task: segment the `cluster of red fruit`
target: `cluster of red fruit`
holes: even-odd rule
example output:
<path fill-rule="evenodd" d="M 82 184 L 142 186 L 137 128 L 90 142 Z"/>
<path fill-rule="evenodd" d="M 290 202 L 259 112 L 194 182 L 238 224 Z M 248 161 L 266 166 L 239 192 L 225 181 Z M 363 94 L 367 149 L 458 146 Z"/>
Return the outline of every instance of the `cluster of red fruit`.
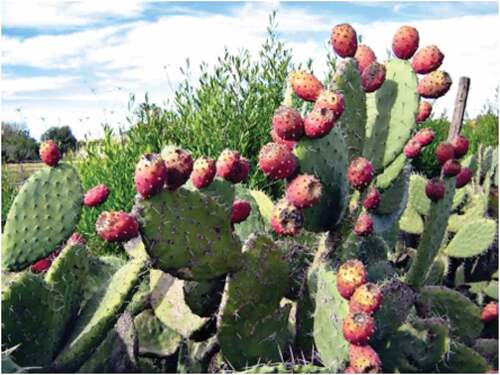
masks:
<path fill-rule="evenodd" d="M 337 285 L 337 289 L 342 297 L 349 300 L 349 312 L 343 322 L 343 334 L 345 339 L 350 343 L 349 350 L 349 357 L 350 363 L 345 373 L 359 373 L 380 372 L 381 366 L 381 362 L 379 357 L 372 347 L 367 344 L 375 330 L 375 321 L 372 315 L 379 308 L 383 298 L 381 290 L 377 285 L 367 282 L 367 272 L 362 262 L 358 260 L 353 259 L 345 262 L 339 267 L 336 280 Z"/>
<path fill-rule="evenodd" d="M 57 248 L 50 254 L 46 257 L 41 259 L 34 263 L 31 267 L 31 271 L 35 273 L 39 273 L 46 272 L 50 267 L 60 253 L 64 246 Z M 86 242 L 85 238 L 79 233 L 75 232 L 70 237 L 66 242 L 65 246 L 75 245 L 79 244 L 83 246 Z"/>

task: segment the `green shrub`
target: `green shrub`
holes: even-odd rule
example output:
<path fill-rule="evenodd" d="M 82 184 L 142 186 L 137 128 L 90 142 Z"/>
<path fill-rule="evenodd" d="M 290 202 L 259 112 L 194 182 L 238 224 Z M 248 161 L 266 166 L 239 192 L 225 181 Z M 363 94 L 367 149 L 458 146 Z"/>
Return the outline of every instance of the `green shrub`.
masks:
<path fill-rule="evenodd" d="M 498 146 L 498 124 L 499 126 L 498 115 L 491 111 L 488 111 L 480 115 L 475 119 L 466 121 L 463 127 L 462 134 L 468 138 L 470 143 L 469 149 L 469 153 L 476 153 L 480 144 L 487 146 Z"/>
<path fill-rule="evenodd" d="M 18 186 L 16 185 L 14 175 L 6 169 L 5 164 L 2 168 L 1 189 L 1 200 L 2 204 L 1 213 L 1 217 L 2 227 L 5 222 L 8 212 L 18 190 Z"/>

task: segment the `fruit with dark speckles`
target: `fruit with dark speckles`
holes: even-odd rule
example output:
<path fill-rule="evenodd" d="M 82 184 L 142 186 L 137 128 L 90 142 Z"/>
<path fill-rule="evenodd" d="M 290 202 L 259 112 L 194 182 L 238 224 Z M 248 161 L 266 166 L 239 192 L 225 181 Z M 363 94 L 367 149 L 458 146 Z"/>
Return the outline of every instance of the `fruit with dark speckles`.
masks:
<path fill-rule="evenodd" d="M 299 208 L 308 208 L 313 206 L 319 202 L 321 198 L 322 188 L 320 181 L 314 176 L 303 174 L 305 175 L 300 175 L 294 178 L 288 186 L 286 193 L 287 199 L 295 206 Z"/>
<path fill-rule="evenodd" d="M 357 49 L 354 57 L 356 60 L 358 64 L 358 68 L 360 72 L 363 72 L 365 68 L 367 68 L 372 62 L 376 61 L 376 56 L 372 49 L 368 46 L 363 44 L 360 44 Z"/>
<path fill-rule="evenodd" d="M 39 154 L 40 158 L 46 165 L 51 166 L 56 166 L 61 158 L 61 154 L 57 145 L 53 140 L 48 140 L 41 143 L 39 150 Z"/>
<path fill-rule="evenodd" d="M 280 144 L 271 142 L 263 146 L 259 153 L 259 168 L 269 177 L 275 179 L 283 179 L 291 176 L 296 170 L 298 166 L 298 162 L 297 159 L 287 146 Z"/>
<path fill-rule="evenodd" d="M 96 222 L 96 232 L 103 240 L 111 242 L 122 242 L 130 240 L 138 235 L 139 227 L 137 219 L 130 214 L 122 211 L 111 211 L 109 212 L 105 211 L 100 214 Z"/>
<path fill-rule="evenodd" d="M 272 121 L 273 128 L 277 135 L 281 138 L 287 140 L 299 140 L 303 136 L 304 132 L 304 127 L 303 120 L 299 112 L 292 108 L 284 106 L 280 106 L 275 112 L 273 116 Z"/>
<path fill-rule="evenodd" d="M 394 53 L 398 58 L 403 59 L 408 59 L 412 57 L 417 50 L 419 45 L 419 34 L 417 30 L 413 27 L 409 26 L 401 26 L 396 32 L 393 38 L 392 45 L 392 49 Z"/>
<path fill-rule="evenodd" d="M 83 201 L 84 205 L 90 207 L 94 207 L 99 205 L 106 201 L 107 198 L 109 194 L 109 189 L 106 185 L 102 184 L 96 186 L 91 189 L 84 195 L 84 199 Z"/>
<path fill-rule="evenodd" d="M 303 226 L 304 222 L 304 218 L 302 210 L 296 207 L 287 200 L 288 199 L 283 198 L 275 204 L 272 212 L 271 225 L 273 229 L 277 234 L 289 236 L 293 236 L 299 233 Z"/>
<path fill-rule="evenodd" d="M 158 154 L 148 153 L 143 155 L 136 166 L 134 178 L 136 190 L 143 198 L 148 198 L 162 190 L 166 181 L 167 171 L 164 161 Z"/>
<path fill-rule="evenodd" d="M 193 165 L 193 170 L 191 174 L 191 180 L 193 184 L 196 188 L 200 189 L 204 188 L 208 186 L 213 182 L 216 172 L 216 164 L 214 160 L 206 156 L 202 156 L 195 161 Z"/>
<path fill-rule="evenodd" d="M 345 339 L 352 344 L 361 345 L 367 343 L 371 336 L 374 332 L 375 328 L 375 323 L 373 317 L 363 312 L 351 312 L 346 317 L 343 322 L 343 334 Z"/>
<path fill-rule="evenodd" d="M 452 84 L 452 80 L 448 73 L 444 71 L 437 70 L 432 72 L 425 76 L 419 81 L 417 89 L 418 94 L 425 98 L 438 98 L 446 94 L 449 90 Z"/>
<path fill-rule="evenodd" d="M 367 68 L 362 71 L 361 78 L 362 84 L 364 91 L 369 93 L 373 92 L 377 90 L 381 87 L 385 80 L 386 74 L 386 69 L 384 65 L 375 61 L 370 64 Z"/>
<path fill-rule="evenodd" d="M 432 111 L 432 106 L 430 102 L 426 101 L 421 101 L 419 107 L 419 111 L 416 117 L 416 121 L 417 123 L 421 123 L 427 120 L 427 119 L 430 115 Z"/>
<path fill-rule="evenodd" d="M 346 299 L 350 299 L 352 295 L 358 287 L 366 283 L 367 281 L 367 272 L 365 267 L 362 262 L 356 259 L 350 259 L 342 264 L 338 269 L 336 279 L 337 288 L 341 296 Z"/>
<path fill-rule="evenodd" d="M 335 124 L 335 120 L 333 112 L 334 111 L 324 108 L 320 109 L 314 109 L 306 115 L 304 122 L 304 126 L 306 137 L 315 139 L 325 137 L 331 130 Z"/>
<path fill-rule="evenodd" d="M 303 71 L 295 71 L 290 74 L 289 80 L 293 90 L 296 95 L 303 100 L 312 102 L 316 100 L 320 93 L 323 89 L 323 85 L 313 74 Z"/>
<path fill-rule="evenodd" d="M 373 179 L 374 171 L 373 167 L 371 162 L 365 158 L 361 157 L 358 157 L 352 160 L 348 168 L 347 178 L 350 185 L 357 190 L 361 190 L 368 186 Z"/>
<path fill-rule="evenodd" d="M 435 202 L 440 200 L 444 197 L 445 193 L 445 185 L 443 181 L 441 179 L 437 178 L 433 178 L 427 182 L 425 189 L 426 194 L 428 198 Z"/>
<path fill-rule="evenodd" d="M 352 57 L 355 55 L 357 48 L 357 34 L 353 27 L 350 24 L 344 23 L 335 26 L 332 31 L 331 38 L 331 42 L 334 50 L 339 56 L 344 57 Z"/>
<path fill-rule="evenodd" d="M 415 72 L 421 74 L 427 74 L 439 68 L 443 61 L 444 55 L 436 45 L 430 45 L 419 50 L 414 56 L 412 60 L 412 67 Z"/>

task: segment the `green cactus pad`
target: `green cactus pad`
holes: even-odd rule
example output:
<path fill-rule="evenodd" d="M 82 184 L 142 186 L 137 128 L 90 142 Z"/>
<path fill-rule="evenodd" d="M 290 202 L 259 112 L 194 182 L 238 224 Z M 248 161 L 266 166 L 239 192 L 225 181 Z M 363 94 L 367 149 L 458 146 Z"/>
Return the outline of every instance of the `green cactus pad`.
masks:
<path fill-rule="evenodd" d="M 250 193 L 259 207 L 260 214 L 264 218 L 265 222 L 269 225 L 271 221 L 272 212 L 274 205 L 270 197 L 263 192 L 258 190 L 250 190 Z"/>
<path fill-rule="evenodd" d="M 448 373 L 487 373 L 491 368 L 485 358 L 472 349 L 461 343 L 453 341 L 452 340 L 449 355 L 439 364 L 438 369 L 439 372 Z"/>
<path fill-rule="evenodd" d="M 388 165 L 400 155 L 406 143 L 410 138 L 415 125 L 415 119 L 419 105 L 419 97 L 416 90 L 418 82 L 416 75 L 408 61 L 396 59 L 385 62 L 386 72 L 386 78 L 384 84 L 375 92 L 367 95 L 367 114 L 366 137 L 363 155 L 372 162 L 376 170 L 380 170 Z"/>
<path fill-rule="evenodd" d="M 191 191 L 181 188 L 174 192 L 164 191 L 147 200 L 138 200 L 134 209 L 138 213 L 144 242 L 148 253 L 161 269 L 184 279 L 197 280 L 209 280 L 223 275 L 240 267 L 240 242 L 237 237 L 232 235 L 228 213 L 211 198 L 197 191 Z"/>
<path fill-rule="evenodd" d="M 466 200 L 468 194 L 467 193 L 467 189 L 461 188 L 463 189 L 460 189 L 456 190 L 453 200 L 452 207 L 452 211 L 454 211 L 458 209 Z"/>
<path fill-rule="evenodd" d="M 425 286 L 421 291 L 417 299 L 417 308 L 420 314 L 427 317 L 436 316 L 446 316 L 451 325 L 451 335 L 465 341 L 473 339 L 479 336 L 483 328 L 483 324 L 480 318 L 480 308 L 472 302 L 466 297 L 454 290 L 439 286 Z"/>
<path fill-rule="evenodd" d="M 202 189 L 198 189 L 192 185 L 191 180 L 188 180 L 184 187 L 189 190 L 193 191 L 197 191 L 206 195 L 210 197 L 220 205 L 227 213 L 231 213 L 232 204 L 235 198 L 236 193 L 234 184 L 227 181 L 217 176 L 210 185 Z"/>
<path fill-rule="evenodd" d="M 184 298 L 191 311 L 201 317 L 209 317 L 217 311 L 220 303 L 225 283 L 225 276 L 211 281 L 204 281 L 200 282 L 194 281 L 185 281 L 183 286 Z"/>
<path fill-rule="evenodd" d="M 203 342 L 197 342 L 185 340 L 181 343 L 179 350 L 177 366 L 177 373 L 204 373 L 211 372 L 208 368 L 213 356 L 217 352 L 218 348 L 216 337 L 214 336 Z"/>
<path fill-rule="evenodd" d="M 484 217 L 487 211 L 488 207 L 488 203 L 487 196 L 482 193 L 478 192 L 474 194 L 469 194 L 469 199 L 463 208 L 464 214 L 454 214 L 450 216 L 448 224 L 448 230 L 455 233 L 465 226 L 470 222 Z"/>
<path fill-rule="evenodd" d="M 236 186 L 236 198 L 247 201 L 251 204 L 251 210 L 250 214 L 246 220 L 240 223 L 234 225 L 235 231 L 238 235 L 242 241 L 246 240 L 250 234 L 256 232 L 260 232 L 264 233 L 269 228 L 268 221 L 262 217 L 259 208 L 258 204 L 251 193 L 251 191 L 241 186 Z"/>
<path fill-rule="evenodd" d="M 441 200 L 432 203 L 429 213 L 426 219 L 426 225 L 419 244 L 416 257 L 412 261 L 412 263 L 406 278 L 406 282 L 413 287 L 418 288 L 423 285 L 428 276 L 429 271 L 442 243 L 448 222 L 449 215 L 455 190 L 455 178 L 445 178 L 445 195 Z"/>
<path fill-rule="evenodd" d="M 61 252 L 50 267 L 45 276 L 45 280 L 50 291 L 51 296 L 50 301 L 50 305 L 54 312 L 54 319 L 52 334 L 57 347 L 62 337 L 68 324 L 73 321 L 80 307 L 83 291 L 81 287 L 89 273 L 87 248 L 81 245 L 67 245 Z"/>
<path fill-rule="evenodd" d="M 398 176 L 394 179 L 389 187 L 384 191 L 381 194 L 380 204 L 374 212 L 377 215 L 389 215 L 399 210 L 400 210 L 401 200 L 397 198 L 407 195 L 406 191 L 409 185 L 408 181 L 409 177 L 409 169 L 403 168 Z"/>
<path fill-rule="evenodd" d="M 337 64 L 336 71 L 331 83 L 332 90 L 340 90 L 344 96 L 345 106 L 344 111 L 341 116 L 337 121 L 335 126 L 339 127 L 344 131 L 350 160 L 361 155 L 363 148 L 365 133 L 366 115 L 366 95 L 362 87 L 360 73 L 355 59 L 349 58 Z"/>
<path fill-rule="evenodd" d="M 247 365 L 252 365 L 262 361 L 277 361 L 285 350 L 286 345 L 289 340 L 288 321 L 290 305 L 280 309 L 280 301 L 287 291 L 287 284 L 289 271 L 287 262 L 283 259 L 281 251 L 269 237 L 261 235 L 251 235 L 244 245 L 243 250 L 243 269 L 229 276 L 221 307 L 221 312 L 219 318 L 219 327 L 217 336 L 224 356 L 234 368 L 241 368 Z"/>
<path fill-rule="evenodd" d="M 106 288 L 101 289 L 85 306 L 75 323 L 74 328 L 66 344 L 56 359 L 54 364 L 56 369 L 70 371 L 77 369 L 81 366 L 100 342 L 105 338 L 106 334 L 113 326 L 118 318 L 120 313 L 126 307 L 126 302 L 130 297 L 138 283 L 148 263 L 144 258 L 135 258 L 120 268 L 110 280 Z"/>
<path fill-rule="evenodd" d="M 111 277 L 127 262 L 123 259 L 115 256 L 102 256 L 100 257 L 89 257 L 88 261 L 89 263 L 88 267 L 90 271 L 88 274 L 82 285 L 83 295 L 82 306 L 88 301 L 101 289 L 106 287 Z"/>
<path fill-rule="evenodd" d="M 415 174 L 410 175 L 409 198 L 409 202 L 415 209 L 420 215 L 427 215 L 430 209 L 431 204 L 431 200 L 427 197 L 425 191 L 425 187 L 427 183 L 427 179 L 421 175 Z"/>
<path fill-rule="evenodd" d="M 349 343 L 343 338 L 342 324 L 344 319 L 347 315 L 349 310 L 348 301 L 341 296 L 338 291 L 336 285 L 336 273 L 328 266 L 324 264 L 319 266 L 317 273 L 317 289 L 315 297 L 314 330 L 314 341 L 323 365 L 333 372 L 338 372 L 344 369 L 348 358 L 348 351 Z"/>
<path fill-rule="evenodd" d="M 319 232 L 327 230 L 333 227 L 342 217 L 346 208 L 349 189 L 346 176 L 348 164 L 347 153 L 347 146 L 345 142 L 340 128 L 334 127 L 328 135 L 320 139 L 307 139 L 303 138 L 295 147 L 294 152 L 298 159 L 300 164 L 301 173 L 314 175 L 321 181 L 322 187 L 322 196 L 320 202 L 315 206 L 304 211 L 305 221 L 305 229 L 315 232 Z"/>
<path fill-rule="evenodd" d="M 139 285 L 136 292 L 134 293 L 127 306 L 126 311 L 133 316 L 135 316 L 149 307 L 150 303 L 150 289 L 149 278 L 144 278 L 142 282 Z"/>
<path fill-rule="evenodd" d="M 499 347 L 497 339 L 488 339 L 480 338 L 474 341 L 473 349 L 486 359 L 490 365 L 494 368 L 498 368 L 498 359 Z"/>
<path fill-rule="evenodd" d="M 152 269 L 150 272 L 150 279 L 151 295 L 150 302 L 156 316 L 163 324 L 172 329 L 182 336 L 188 338 L 194 333 L 201 329 L 208 319 L 200 317 L 192 312 L 185 301 L 183 286 L 183 281 L 159 270 Z"/>
<path fill-rule="evenodd" d="M 280 363 L 276 363 L 278 364 L 260 365 L 251 367 L 240 372 L 243 373 L 250 373 L 273 374 L 275 373 L 280 374 L 286 373 L 299 374 L 304 373 L 304 374 L 327 373 L 331 372 L 327 368 L 310 364 L 304 364 Z"/>
<path fill-rule="evenodd" d="M 62 162 L 59 166 L 51 168 L 44 168 L 36 172 L 26 181 L 17 195 L 8 214 L 6 223 L 3 229 L 2 242 L 2 260 L 3 268 L 13 271 L 21 270 L 53 252 L 55 248 L 70 236 L 79 220 L 83 197 L 83 192 L 80 180 L 74 168 Z"/>
<path fill-rule="evenodd" d="M 400 176 L 402 171 L 407 164 L 407 160 L 403 153 L 400 155 L 376 177 L 375 182 L 375 187 L 380 190 L 384 191 L 390 188 L 394 181 Z"/>
<path fill-rule="evenodd" d="M 441 284 L 448 271 L 449 263 L 449 259 L 447 256 L 443 255 L 441 251 L 440 252 L 432 264 L 428 275 L 425 281 L 425 285 L 437 285 Z"/>
<path fill-rule="evenodd" d="M 177 351 L 182 340 L 182 337 L 172 329 L 164 325 L 155 315 L 152 310 L 145 310 L 134 318 L 134 325 L 138 334 L 139 348 L 139 355 L 151 355 L 163 357 L 172 355 Z"/>
<path fill-rule="evenodd" d="M 47 366 L 52 360 L 55 348 L 55 338 L 52 333 L 55 328 L 53 324 L 55 311 L 50 306 L 50 291 L 42 277 L 29 272 L 25 272 L 12 277 L 7 284 L 2 286 L 2 349 L 9 348 L 19 345 L 17 349 L 10 354 L 12 358 L 19 366 L 40 367 Z"/>
<path fill-rule="evenodd" d="M 125 312 L 120 317 L 114 327 L 107 334 L 105 338 L 99 345 L 91 356 L 80 368 L 77 372 L 80 373 L 128 373 L 134 371 L 136 367 L 137 341 L 137 335 L 134 329 L 133 319 L 130 314 Z"/>
<path fill-rule="evenodd" d="M 451 257 L 465 258 L 477 256 L 486 251 L 487 251 L 496 238 L 497 230 L 496 221 L 489 219 L 478 219 L 469 222 L 458 231 L 445 249 L 446 254 Z"/>
<path fill-rule="evenodd" d="M 401 217 L 399 223 L 400 229 L 408 233 L 417 234 L 421 234 L 424 229 L 424 223 L 422 218 L 418 212 L 414 209 L 411 203 L 408 203 L 406 208 Z"/>

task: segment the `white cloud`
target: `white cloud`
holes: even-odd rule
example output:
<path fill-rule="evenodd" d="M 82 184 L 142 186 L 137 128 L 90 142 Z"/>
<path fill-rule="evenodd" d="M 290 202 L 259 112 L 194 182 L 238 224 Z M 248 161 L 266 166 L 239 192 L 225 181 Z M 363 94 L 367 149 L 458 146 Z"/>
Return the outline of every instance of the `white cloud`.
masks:
<path fill-rule="evenodd" d="M 22 93 L 38 92 L 39 91 L 56 90 L 60 89 L 75 81 L 78 77 L 61 77 L 37 76 L 39 77 L 21 78 L 3 78 L 1 87 L 2 97 L 4 100 Z"/>

